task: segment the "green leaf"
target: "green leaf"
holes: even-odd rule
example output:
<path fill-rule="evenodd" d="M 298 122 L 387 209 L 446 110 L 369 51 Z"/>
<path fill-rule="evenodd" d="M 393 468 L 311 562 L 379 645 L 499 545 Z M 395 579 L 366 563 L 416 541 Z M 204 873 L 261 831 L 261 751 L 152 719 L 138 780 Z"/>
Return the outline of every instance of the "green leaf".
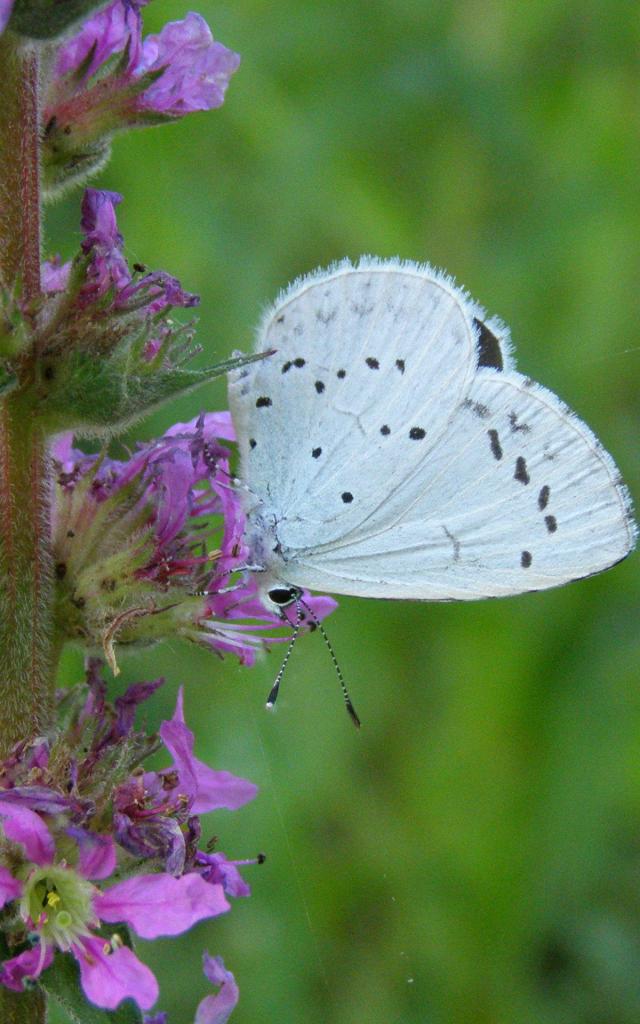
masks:
<path fill-rule="evenodd" d="M 126 1000 L 114 1011 L 103 1010 L 88 1002 L 82 991 L 78 966 L 74 958 L 69 954 L 57 954 L 53 964 L 40 976 L 40 985 L 51 999 L 55 1000 L 66 1013 L 73 1024 L 142 1024 L 143 1018 L 142 1013 L 132 1000 Z"/>
<path fill-rule="evenodd" d="M 17 34 L 31 38 L 42 40 L 54 39 L 66 33 L 70 27 L 93 12 L 106 6 L 104 0 L 16 0 L 8 27 Z"/>
<path fill-rule="evenodd" d="M 234 357 L 215 366 L 199 370 L 187 370 L 178 366 L 146 367 L 137 363 L 132 370 L 118 352 L 108 359 L 97 358 L 93 353 L 72 351 L 64 359 L 55 362 L 55 374 L 42 383 L 38 396 L 36 412 L 51 433 L 71 429 L 85 436 L 107 436 L 117 433 L 158 406 L 236 368 L 262 358 L 264 354 Z"/>

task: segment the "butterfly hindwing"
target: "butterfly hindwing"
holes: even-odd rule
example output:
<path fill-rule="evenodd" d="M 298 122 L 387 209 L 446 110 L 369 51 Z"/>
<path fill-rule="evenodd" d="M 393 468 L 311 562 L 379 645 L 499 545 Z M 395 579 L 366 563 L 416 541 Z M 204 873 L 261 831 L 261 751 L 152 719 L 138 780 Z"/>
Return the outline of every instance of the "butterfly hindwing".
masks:
<path fill-rule="evenodd" d="M 634 543 L 634 528 L 628 497 L 613 462 L 586 425 L 567 409 L 554 394 L 513 371 L 503 374 L 480 370 L 443 436 L 414 473 L 357 528 L 336 544 L 293 553 L 287 570 L 293 584 L 303 577 L 309 587 L 365 596 L 446 600 L 501 596 L 555 586 L 599 571 L 624 558 Z M 283 523 L 282 544 L 287 547 L 287 529 Z"/>

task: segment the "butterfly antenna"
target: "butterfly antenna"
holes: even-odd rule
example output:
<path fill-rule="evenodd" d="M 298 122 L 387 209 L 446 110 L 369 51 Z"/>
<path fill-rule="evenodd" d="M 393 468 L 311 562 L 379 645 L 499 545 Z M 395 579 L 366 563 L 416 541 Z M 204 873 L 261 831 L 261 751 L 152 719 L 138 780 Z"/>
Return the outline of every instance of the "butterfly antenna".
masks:
<path fill-rule="evenodd" d="M 361 722 L 349 695 L 347 687 L 339 664 L 333 648 L 328 636 L 321 622 L 307 603 L 300 597 L 300 604 L 304 606 L 308 614 L 320 632 L 331 657 L 340 685 L 346 709 L 352 721 L 357 728 L 360 728 Z"/>
<path fill-rule="evenodd" d="M 266 704 L 267 709 L 272 709 L 275 705 L 277 698 L 281 681 L 300 631 L 302 616 L 300 601 L 296 599 L 296 621 L 293 627 L 293 632 L 286 651 L 284 658 L 269 694 Z"/>

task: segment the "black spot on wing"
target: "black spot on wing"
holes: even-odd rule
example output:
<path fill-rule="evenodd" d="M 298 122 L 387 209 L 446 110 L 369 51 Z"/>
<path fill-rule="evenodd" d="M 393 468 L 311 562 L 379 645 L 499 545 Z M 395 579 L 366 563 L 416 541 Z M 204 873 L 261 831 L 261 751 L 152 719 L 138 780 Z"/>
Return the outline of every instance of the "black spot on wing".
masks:
<path fill-rule="evenodd" d="M 255 439 L 250 437 L 249 442 L 250 449 L 254 449 L 255 448 L 257 443 Z"/>
<path fill-rule="evenodd" d="M 496 460 L 501 460 L 503 456 L 503 453 L 497 430 L 493 429 L 489 429 L 487 432 L 490 442 L 491 452 Z"/>
<path fill-rule="evenodd" d="M 516 460 L 516 465 L 514 475 L 514 479 L 525 485 L 529 484 L 530 478 L 527 468 L 526 461 L 523 456 L 519 456 Z"/>
<path fill-rule="evenodd" d="M 402 359 L 396 359 L 395 361 L 395 365 L 398 370 L 399 370 L 401 374 L 404 374 L 405 370 L 405 361 Z"/>
<path fill-rule="evenodd" d="M 410 429 L 409 434 L 409 438 L 413 440 L 421 440 L 425 437 L 426 433 L 424 428 L 414 426 Z"/>
<path fill-rule="evenodd" d="M 341 498 L 344 503 L 348 504 L 352 502 L 353 500 L 353 496 L 351 492 L 346 491 L 342 493 Z"/>
<path fill-rule="evenodd" d="M 315 387 L 316 392 L 319 394 L 323 393 L 325 389 L 325 385 L 322 381 L 318 380 L 316 380 L 314 385 Z"/>
<path fill-rule="evenodd" d="M 538 506 L 541 512 L 547 507 L 549 501 L 550 493 L 550 489 L 548 485 L 544 485 L 541 489 L 538 496 Z"/>
<path fill-rule="evenodd" d="M 383 424 L 380 429 L 380 433 L 384 436 L 388 436 L 390 433 L 390 428 L 387 424 Z"/>
<path fill-rule="evenodd" d="M 305 359 L 301 357 L 298 357 L 293 360 L 293 365 L 298 368 L 302 368 L 305 364 Z"/>
<path fill-rule="evenodd" d="M 374 357 L 367 357 L 365 361 L 367 365 L 370 369 L 375 369 L 375 370 L 379 369 L 379 360 Z"/>
<path fill-rule="evenodd" d="M 520 432 L 529 433 L 531 428 L 528 424 L 519 422 L 517 413 L 513 411 L 509 413 L 510 429 L 512 433 Z"/>
<path fill-rule="evenodd" d="M 557 521 L 555 516 L 551 515 L 547 515 L 545 518 L 545 524 L 547 529 L 549 533 L 554 533 L 557 529 Z"/>
<path fill-rule="evenodd" d="M 322 448 L 320 447 L 315 447 L 312 451 L 312 457 L 315 459 L 319 458 L 319 457 L 322 453 Z"/>
<path fill-rule="evenodd" d="M 478 358 L 478 366 L 482 366 L 491 367 L 498 370 L 503 370 L 503 359 L 499 341 L 483 322 L 474 317 L 473 322 L 478 332 L 479 336 L 477 344 Z"/>
<path fill-rule="evenodd" d="M 293 364 L 290 360 L 287 360 L 282 366 L 282 371 L 280 371 L 284 374 L 288 372 L 291 368 Z"/>
<path fill-rule="evenodd" d="M 266 396 L 261 396 L 257 398 L 257 399 L 255 404 L 257 408 L 263 408 L 272 406 L 272 401 L 270 397 Z"/>
<path fill-rule="evenodd" d="M 340 379 L 344 379 L 346 375 L 346 370 L 344 369 L 339 369 L 337 372 L 336 376 Z"/>
<path fill-rule="evenodd" d="M 482 403 L 474 402 L 471 398 L 466 398 L 462 403 L 462 407 L 470 411 L 481 419 L 487 419 L 490 415 L 490 411 L 488 407 Z"/>
<path fill-rule="evenodd" d="M 530 552 L 524 549 L 521 553 L 521 566 L 524 568 L 529 568 L 532 563 L 532 556 Z"/>

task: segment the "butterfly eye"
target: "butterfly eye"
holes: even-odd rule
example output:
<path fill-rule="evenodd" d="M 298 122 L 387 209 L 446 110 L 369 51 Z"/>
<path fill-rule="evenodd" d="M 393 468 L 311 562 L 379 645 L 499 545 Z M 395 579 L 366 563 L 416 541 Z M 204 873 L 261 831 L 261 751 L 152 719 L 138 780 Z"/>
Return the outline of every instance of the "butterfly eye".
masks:
<path fill-rule="evenodd" d="M 268 591 L 268 597 L 273 603 L 281 607 L 286 607 L 292 604 L 301 597 L 302 592 L 299 588 L 293 587 L 274 587 Z"/>

